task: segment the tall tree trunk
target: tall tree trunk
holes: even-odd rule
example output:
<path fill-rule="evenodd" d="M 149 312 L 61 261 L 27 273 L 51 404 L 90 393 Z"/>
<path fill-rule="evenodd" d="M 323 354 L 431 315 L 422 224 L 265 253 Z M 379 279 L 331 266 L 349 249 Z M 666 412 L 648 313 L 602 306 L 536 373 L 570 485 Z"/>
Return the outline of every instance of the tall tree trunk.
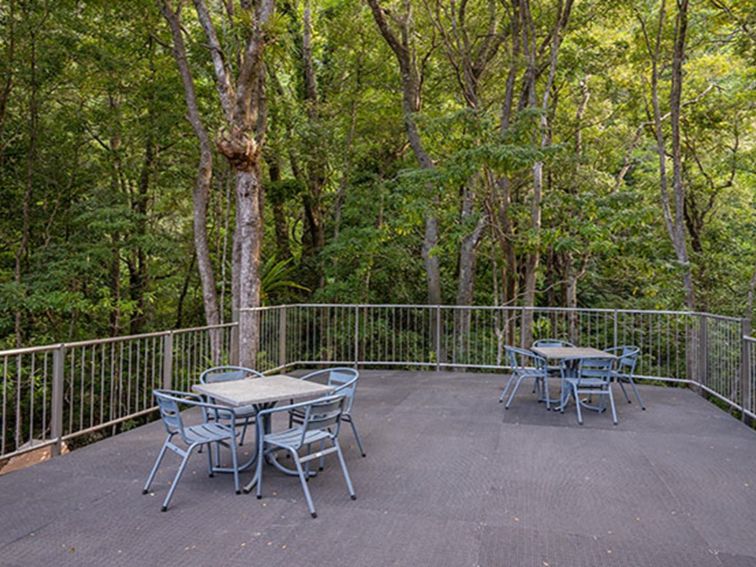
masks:
<path fill-rule="evenodd" d="M 662 127 L 663 119 L 659 97 L 659 70 L 663 31 L 666 14 L 666 3 L 662 0 L 659 10 L 659 18 L 653 47 L 646 30 L 645 22 L 641 21 L 647 48 L 651 59 L 651 98 L 653 110 L 653 119 L 659 167 L 660 193 L 664 223 L 673 246 L 677 260 L 683 272 L 683 288 L 686 307 L 691 310 L 695 310 L 695 297 L 692 273 L 687 250 L 684 213 L 685 193 L 682 177 L 682 158 L 680 140 L 680 122 L 682 83 L 683 78 L 682 69 L 685 53 L 688 0 L 679 0 L 675 29 L 670 100 L 670 120 L 672 136 L 674 211 L 670 197 L 667 169 L 667 148 Z"/>
<path fill-rule="evenodd" d="M 306 232 L 303 242 L 303 255 L 308 268 L 309 278 L 308 287 L 313 288 L 323 285 L 323 267 L 320 255 L 325 245 L 325 223 L 322 199 L 322 194 L 326 181 L 326 157 L 321 146 L 316 143 L 310 146 L 305 164 L 307 192 L 303 200 L 305 214 Z M 303 14 L 302 58 L 304 85 L 304 103 L 311 130 L 316 131 L 319 120 L 319 101 L 313 54 L 312 42 L 313 30 L 311 0 L 305 0 Z"/>
<path fill-rule="evenodd" d="M 400 70 L 402 86 L 402 106 L 405 128 L 409 143 L 421 168 L 433 170 L 434 166 L 432 159 L 425 149 L 414 118 L 421 108 L 421 79 L 416 60 L 416 54 L 411 44 L 412 32 L 410 28 L 411 14 L 407 13 L 401 18 L 394 18 L 400 25 L 399 36 L 392 30 L 378 0 L 367 0 L 376 23 L 383 37 L 396 56 Z M 439 236 L 438 222 L 435 211 L 439 206 L 439 196 L 434 196 L 425 217 L 425 232 L 421 250 L 426 276 L 429 304 L 440 304 L 442 300 L 439 257 L 435 252 Z M 435 195 L 435 188 L 429 188 Z"/>
<path fill-rule="evenodd" d="M 670 109 L 671 137 L 673 172 L 673 188 L 675 204 L 674 234 L 673 240 L 678 259 L 683 271 L 683 285 L 685 296 L 686 306 L 691 310 L 695 309 L 695 299 L 691 266 L 687 250 L 684 215 L 685 201 L 685 188 L 683 182 L 683 173 L 680 124 L 681 120 L 681 100 L 683 81 L 683 67 L 686 45 L 688 8 L 689 0 L 678 0 L 677 4 L 678 8 L 675 28 L 675 32 L 670 99 Z"/>
<path fill-rule="evenodd" d="M 23 291 L 23 274 L 27 260 L 31 235 L 31 211 L 37 156 L 37 149 L 39 121 L 39 111 L 38 92 L 39 88 L 37 72 L 37 33 L 33 28 L 30 34 L 30 59 L 29 63 L 30 85 L 28 125 L 28 143 L 26 164 L 25 187 L 22 202 L 22 222 L 21 239 L 15 255 L 14 270 L 14 281 L 19 292 Z M 14 330 L 16 346 L 20 347 L 23 343 L 24 331 L 24 305 L 20 304 L 16 307 L 14 315 Z M 26 294 L 24 292 L 19 295 L 24 298 Z"/>
<path fill-rule="evenodd" d="M 523 345 L 530 345 L 533 337 L 533 322 L 537 280 L 537 273 L 540 260 L 540 239 L 542 216 L 543 173 L 544 163 L 540 160 L 533 165 L 533 191 L 531 205 L 531 229 L 534 234 L 534 241 L 525 261 L 524 306 L 531 308 L 524 311 L 522 341 Z M 573 0 L 567 0 L 563 7 L 560 3 L 555 24 L 551 33 L 551 47 L 548 78 L 544 87 L 540 111 L 540 129 L 541 133 L 540 148 L 546 148 L 551 142 L 551 131 L 548 120 L 550 108 L 550 94 L 554 83 L 563 31 L 569 19 Z M 527 82 L 529 105 L 535 108 L 535 80 L 537 71 L 535 31 L 528 1 L 524 1 L 522 6 L 523 22 L 526 38 L 523 42 L 528 66 L 529 81 Z"/>
<path fill-rule="evenodd" d="M 170 7 L 167 0 L 158 0 L 159 7 L 170 28 L 173 42 L 173 53 L 182 80 L 189 121 L 197 138 L 200 155 L 193 196 L 193 222 L 194 240 L 198 271 L 200 276 L 206 321 L 208 325 L 217 325 L 220 321 L 215 278 L 209 248 L 207 229 L 207 212 L 213 169 L 212 148 L 208 134 L 201 120 L 192 74 L 189 66 L 178 13 Z M 219 333 L 211 333 L 211 353 L 214 361 L 219 361 L 221 346 Z"/>

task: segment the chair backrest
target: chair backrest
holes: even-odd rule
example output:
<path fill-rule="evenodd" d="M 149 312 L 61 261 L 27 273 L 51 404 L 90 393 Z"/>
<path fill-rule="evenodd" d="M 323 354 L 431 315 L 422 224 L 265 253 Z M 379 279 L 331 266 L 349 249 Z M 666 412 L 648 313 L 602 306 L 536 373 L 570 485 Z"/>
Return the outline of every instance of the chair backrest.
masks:
<path fill-rule="evenodd" d="M 548 338 L 536 340 L 533 344 L 534 347 L 574 347 L 575 345 L 568 341 L 557 339 Z"/>
<path fill-rule="evenodd" d="M 625 345 L 617 347 L 608 350 L 615 353 L 617 357 L 617 363 L 618 369 L 622 371 L 624 374 L 633 375 L 638 361 L 640 349 L 634 346 Z"/>
<path fill-rule="evenodd" d="M 184 439 L 184 427 L 179 406 L 179 399 L 174 396 L 160 390 L 154 390 L 153 393 L 159 408 L 161 418 L 168 434 L 179 434 Z"/>
<path fill-rule="evenodd" d="M 249 377 L 260 378 L 264 376 L 259 372 L 248 368 L 237 366 L 226 365 L 211 368 L 203 371 L 199 378 L 201 384 L 205 384 L 241 380 Z"/>
<path fill-rule="evenodd" d="M 547 360 L 531 351 L 511 346 L 505 346 L 505 351 L 509 359 L 513 372 L 539 370 L 537 371 L 547 372 Z"/>
<path fill-rule="evenodd" d="M 612 358 L 581 358 L 578 363 L 578 371 L 577 376 L 579 380 L 588 379 L 598 379 L 608 383 L 611 381 L 615 367 L 616 359 Z"/>
<path fill-rule="evenodd" d="M 337 438 L 340 428 L 341 417 L 344 412 L 346 401 L 346 395 L 334 395 L 314 400 L 309 405 L 305 406 L 305 416 L 301 425 L 302 435 L 300 445 L 304 443 L 305 436 L 308 431 L 330 429 L 333 436 Z"/>
<path fill-rule="evenodd" d="M 304 381 L 316 378 L 320 376 L 327 376 L 327 385 L 336 387 L 334 394 L 342 395 L 346 396 L 346 400 L 344 410 L 345 413 L 350 413 L 353 406 L 357 383 L 359 376 L 359 372 L 353 368 L 343 367 L 337 367 L 312 372 L 301 377 Z"/>

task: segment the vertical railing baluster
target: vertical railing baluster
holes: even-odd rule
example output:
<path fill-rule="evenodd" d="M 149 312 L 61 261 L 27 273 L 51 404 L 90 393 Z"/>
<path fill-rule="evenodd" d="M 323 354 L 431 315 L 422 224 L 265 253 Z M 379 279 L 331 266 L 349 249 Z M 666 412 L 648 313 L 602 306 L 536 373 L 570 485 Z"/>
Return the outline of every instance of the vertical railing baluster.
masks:
<path fill-rule="evenodd" d="M 53 373 L 52 396 L 51 437 L 54 441 L 52 448 L 52 456 L 56 456 L 61 455 L 63 430 L 63 405 L 64 373 L 66 349 L 65 344 L 60 344 L 54 352 L 53 365 Z"/>

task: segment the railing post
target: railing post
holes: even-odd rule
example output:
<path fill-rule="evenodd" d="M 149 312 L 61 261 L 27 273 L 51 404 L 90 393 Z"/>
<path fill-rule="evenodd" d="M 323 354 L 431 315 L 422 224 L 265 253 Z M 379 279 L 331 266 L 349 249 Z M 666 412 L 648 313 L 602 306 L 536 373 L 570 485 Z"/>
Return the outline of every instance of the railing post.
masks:
<path fill-rule="evenodd" d="M 162 379 L 162 387 L 169 390 L 172 389 L 173 383 L 172 384 L 173 362 L 173 332 L 169 331 L 163 338 L 163 356 Z"/>
<path fill-rule="evenodd" d="M 358 368 L 359 360 L 359 306 L 355 304 L 354 309 L 354 340 L 353 344 L 354 352 L 354 364 L 355 368 Z"/>
<path fill-rule="evenodd" d="M 435 339 L 436 361 L 436 371 L 441 371 L 441 306 L 436 304 L 435 333 Z"/>
<path fill-rule="evenodd" d="M 237 309 L 232 309 L 232 321 L 235 325 L 231 327 L 231 338 L 229 358 L 231 365 L 239 365 L 239 313 Z"/>
<path fill-rule="evenodd" d="M 279 366 L 284 367 L 286 366 L 286 351 L 287 343 L 286 345 L 287 335 L 287 308 L 284 304 L 279 310 Z"/>
<path fill-rule="evenodd" d="M 751 325 L 751 320 L 748 318 L 743 318 L 741 322 L 741 353 L 740 376 L 740 384 L 741 408 L 742 406 L 741 417 L 742 421 L 747 422 L 747 417 L 745 411 L 752 409 L 747 406 L 750 398 L 751 378 L 751 348 L 754 346 L 745 338 L 751 335 L 752 330 Z"/>
<path fill-rule="evenodd" d="M 521 348 L 525 349 L 529 347 L 526 345 L 525 326 L 525 320 L 526 308 L 522 306 L 521 310 L 520 331 L 520 338 Z"/>
<path fill-rule="evenodd" d="M 697 381 L 702 385 L 706 385 L 708 370 L 708 321 L 706 315 L 699 315 L 699 340 L 697 341 L 698 351 L 698 364 Z"/>
<path fill-rule="evenodd" d="M 66 350 L 65 344 L 61 344 L 53 353 L 53 369 L 51 425 L 51 436 L 55 441 L 52 447 L 52 456 L 60 456 L 62 448 L 63 424 L 63 413 L 65 358 Z"/>
<path fill-rule="evenodd" d="M 619 346 L 618 331 L 618 310 L 615 309 L 613 312 L 613 346 L 615 347 Z"/>

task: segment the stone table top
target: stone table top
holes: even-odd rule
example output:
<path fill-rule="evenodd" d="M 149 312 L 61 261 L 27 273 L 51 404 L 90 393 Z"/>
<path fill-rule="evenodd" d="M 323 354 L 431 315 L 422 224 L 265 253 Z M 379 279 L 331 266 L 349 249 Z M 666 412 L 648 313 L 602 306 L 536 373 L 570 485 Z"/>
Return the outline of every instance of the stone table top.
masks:
<path fill-rule="evenodd" d="M 598 349 L 586 347 L 569 347 L 544 346 L 540 347 L 532 347 L 531 350 L 537 354 L 547 359 L 556 360 L 572 358 L 616 358 L 614 355 Z"/>
<path fill-rule="evenodd" d="M 334 387 L 307 381 L 283 375 L 273 375 L 260 378 L 253 378 L 207 384 L 197 384 L 192 387 L 193 391 L 234 407 L 266 404 L 284 400 L 300 400 L 304 398 L 313 398 L 327 395 L 333 392 Z"/>

